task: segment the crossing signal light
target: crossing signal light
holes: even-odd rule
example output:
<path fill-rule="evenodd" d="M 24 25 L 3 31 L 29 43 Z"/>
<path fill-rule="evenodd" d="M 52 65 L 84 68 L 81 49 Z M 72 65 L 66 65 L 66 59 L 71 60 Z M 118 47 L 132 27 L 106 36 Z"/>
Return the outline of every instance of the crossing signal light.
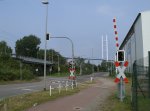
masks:
<path fill-rule="evenodd" d="M 69 61 L 69 67 L 71 70 L 72 66 L 72 65 Z"/>
<path fill-rule="evenodd" d="M 46 36 L 46 40 L 49 40 L 49 33 L 47 33 Z"/>
<path fill-rule="evenodd" d="M 117 61 L 122 62 L 126 61 L 125 60 L 125 51 L 123 50 L 118 50 L 117 53 Z"/>

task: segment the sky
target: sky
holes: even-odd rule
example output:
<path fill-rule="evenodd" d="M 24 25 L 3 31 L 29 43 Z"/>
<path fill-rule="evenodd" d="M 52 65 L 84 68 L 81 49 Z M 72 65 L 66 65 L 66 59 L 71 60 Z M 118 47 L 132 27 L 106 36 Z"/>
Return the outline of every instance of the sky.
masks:
<path fill-rule="evenodd" d="M 47 30 L 50 36 L 57 37 L 68 37 L 72 40 L 74 44 L 74 48 L 75 52 L 74 53 L 76 57 L 95 58 L 102 59 L 102 39 L 101 41 L 102 36 L 108 36 L 108 42 L 109 60 L 114 60 L 115 50 L 116 52 L 115 41 L 115 36 L 113 26 L 113 18 L 116 17 L 117 21 L 117 28 L 119 39 L 119 44 L 121 44 L 138 14 L 141 12 L 150 10 L 150 1 L 146 0 L 142 1 L 143 0 L 49 0 L 48 11 L 48 23 Z M 45 41 L 45 30 L 46 24 L 45 26 L 46 18 L 46 5 L 42 4 L 41 0 L 0 0 L 0 41 L 2 40 L 6 41 L 8 45 L 12 48 L 14 53 L 15 42 L 20 39 L 31 34 L 35 35 L 41 39 L 40 49 L 44 49 Z M 47 41 L 47 49 L 53 49 L 57 51 L 61 54 L 66 57 L 71 57 L 71 44 L 68 40 L 64 39 L 54 39 L 54 38 Z M 106 49 L 104 49 L 104 59 L 106 59 Z M 93 63 L 98 63 L 98 61 L 93 61 Z"/>

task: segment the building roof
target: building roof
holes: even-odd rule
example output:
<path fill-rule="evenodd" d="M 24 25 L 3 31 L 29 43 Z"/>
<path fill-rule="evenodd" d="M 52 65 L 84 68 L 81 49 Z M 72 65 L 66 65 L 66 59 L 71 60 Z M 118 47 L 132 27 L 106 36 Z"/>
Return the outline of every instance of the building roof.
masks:
<path fill-rule="evenodd" d="M 127 34 L 119 48 L 120 50 L 123 49 L 123 48 L 126 43 L 130 38 L 131 37 L 130 34 L 131 36 L 134 32 L 134 26 L 137 21 L 141 15 L 141 13 L 139 13 L 136 18 L 130 29 Z"/>

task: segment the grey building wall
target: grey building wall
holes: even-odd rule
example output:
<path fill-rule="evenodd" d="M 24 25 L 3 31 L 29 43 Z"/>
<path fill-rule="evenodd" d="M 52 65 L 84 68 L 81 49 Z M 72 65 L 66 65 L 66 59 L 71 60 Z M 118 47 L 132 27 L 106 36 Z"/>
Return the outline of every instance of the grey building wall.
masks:
<path fill-rule="evenodd" d="M 121 50 L 125 50 L 126 54 L 124 55 L 126 55 L 126 59 L 129 63 L 129 65 L 127 69 L 128 72 L 132 72 L 133 70 L 133 64 L 135 60 L 137 61 L 139 65 L 146 65 L 148 64 L 147 60 L 148 62 L 148 51 L 150 51 L 150 11 L 145 12 L 139 13 L 137 17 L 132 25 L 132 26 L 126 36 L 120 47 Z"/>

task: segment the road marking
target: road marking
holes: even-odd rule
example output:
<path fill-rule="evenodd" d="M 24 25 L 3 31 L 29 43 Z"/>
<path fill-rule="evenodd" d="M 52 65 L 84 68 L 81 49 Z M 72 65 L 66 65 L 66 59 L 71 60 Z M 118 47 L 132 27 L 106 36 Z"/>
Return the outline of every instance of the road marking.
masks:
<path fill-rule="evenodd" d="M 27 86 L 14 88 L 15 89 L 22 89 L 34 87 L 41 86 L 43 85 L 33 85 L 35 86 L 31 85 L 33 86 Z"/>
<path fill-rule="evenodd" d="M 20 90 L 31 91 L 39 91 L 41 90 L 29 89 L 22 89 Z"/>
<path fill-rule="evenodd" d="M 21 89 L 24 90 L 31 91 L 33 89 Z"/>

